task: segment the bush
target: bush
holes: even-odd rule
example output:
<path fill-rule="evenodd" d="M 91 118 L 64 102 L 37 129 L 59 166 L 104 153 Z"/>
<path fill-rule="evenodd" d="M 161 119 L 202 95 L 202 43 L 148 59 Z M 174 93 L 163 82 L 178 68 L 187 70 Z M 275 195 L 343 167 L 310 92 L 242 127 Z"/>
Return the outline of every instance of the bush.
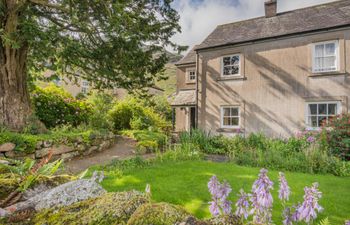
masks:
<path fill-rule="evenodd" d="M 240 165 L 258 167 L 264 167 L 277 170 L 284 170 L 311 173 L 319 173 L 323 174 L 328 173 L 340 176 L 350 176 L 350 163 L 342 161 L 338 158 L 328 153 L 327 149 L 323 148 L 319 143 L 309 143 L 306 138 L 297 138 L 293 137 L 287 140 L 269 138 L 262 134 L 252 134 L 245 138 L 240 136 L 230 138 L 222 136 L 212 136 L 202 131 L 195 130 L 190 133 L 182 133 L 180 136 L 180 145 L 185 147 L 190 146 L 204 153 L 211 154 L 225 154 L 229 156 L 232 161 Z"/>
<path fill-rule="evenodd" d="M 158 132 L 146 130 L 125 130 L 121 132 L 121 133 L 138 141 L 138 147 L 140 151 L 142 148 L 146 148 L 146 151 L 150 152 L 154 152 L 157 150 L 164 150 L 165 146 L 166 146 L 168 137 L 164 134 Z"/>
<path fill-rule="evenodd" d="M 92 112 L 89 118 L 89 125 L 94 128 L 103 129 L 110 129 L 111 127 L 110 122 L 108 118 L 108 113 L 112 108 L 115 101 L 113 96 L 107 93 L 94 91 L 87 99 L 86 102 L 92 106 Z"/>
<path fill-rule="evenodd" d="M 331 154 L 335 155 L 345 160 L 350 160 L 350 114 L 346 114 L 336 117 L 330 121 L 326 129 L 325 127 L 321 133 L 321 139 L 325 141 L 326 146 L 329 150 Z"/>
<path fill-rule="evenodd" d="M 47 128 L 51 128 L 55 127 L 59 125 L 69 124 L 73 126 L 77 126 L 83 123 L 87 123 L 91 112 L 91 106 L 88 104 L 86 102 L 74 99 L 70 94 L 66 92 L 61 88 L 54 85 L 49 85 L 48 87 L 42 88 L 36 87 L 32 94 L 32 101 L 35 113 L 39 120 L 43 122 Z"/>
<path fill-rule="evenodd" d="M 113 129 L 116 131 L 132 129 L 135 130 L 154 129 L 158 129 L 166 131 L 170 129 L 170 124 L 160 115 L 156 113 L 153 109 L 142 104 L 142 101 L 134 98 L 128 98 L 119 102 L 110 110 L 109 115 L 113 125 Z"/>

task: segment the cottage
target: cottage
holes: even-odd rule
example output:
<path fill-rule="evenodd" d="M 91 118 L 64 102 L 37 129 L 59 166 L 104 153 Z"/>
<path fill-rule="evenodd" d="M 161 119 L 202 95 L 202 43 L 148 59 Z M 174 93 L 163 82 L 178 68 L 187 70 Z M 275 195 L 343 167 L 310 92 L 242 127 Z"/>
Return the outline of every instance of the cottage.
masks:
<path fill-rule="evenodd" d="M 266 16 L 218 26 L 200 45 L 194 47 L 189 54 L 177 63 L 177 93 L 172 104 L 175 110 L 175 131 L 191 130 L 194 126 L 212 133 L 231 135 L 262 132 L 270 136 L 276 136 L 288 137 L 297 131 L 305 128 L 314 130 L 326 123 L 331 117 L 343 113 L 347 113 L 349 108 L 348 101 L 350 94 L 350 0 L 343 0 L 287 12 L 277 13 L 277 0 L 266 0 L 265 5 Z"/>

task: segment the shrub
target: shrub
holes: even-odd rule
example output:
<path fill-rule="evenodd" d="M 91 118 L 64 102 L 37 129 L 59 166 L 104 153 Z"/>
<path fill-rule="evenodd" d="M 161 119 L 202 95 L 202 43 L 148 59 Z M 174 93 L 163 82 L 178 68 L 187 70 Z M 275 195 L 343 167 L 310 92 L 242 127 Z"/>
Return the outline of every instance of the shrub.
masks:
<path fill-rule="evenodd" d="M 48 87 L 42 88 L 36 87 L 32 94 L 32 101 L 35 111 L 35 113 L 39 120 L 43 122 L 47 128 L 51 128 L 55 127 L 59 125 L 68 124 L 75 126 L 77 126 L 83 123 L 87 123 L 89 117 L 91 113 L 91 106 L 83 101 L 77 100 L 73 98 L 70 94 L 66 92 L 61 88 L 57 87 L 54 85 L 49 85 Z"/>
<path fill-rule="evenodd" d="M 343 115 L 336 117 L 330 121 L 326 129 L 325 127 L 321 133 L 321 139 L 324 140 L 331 154 L 335 155 L 341 158 L 346 160 L 350 160 L 350 114 L 343 114 Z"/>
<path fill-rule="evenodd" d="M 110 123 L 108 119 L 108 111 L 111 110 L 115 101 L 112 95 L 102 92 L 93 91 L 91 95 L 87 98 L 86 102 L 92 106 L 92 112 L 89 118 L 89 125 L 94 128 L 103 129 L 110 129 L 111 127 Z"/>
<path fill-rule="evenodd" d="M 142 101 L 134 98 L 128 98 L 119 102 L 110 110 L 109 115 L 111 120 L 113 124 L 113 129 L 116 131 L 127 129 L 141 130 L 148 129 L 160 129 L 166 131 L 168 131 L 171 125 L 160 115 L 156 113 L 153 109 L 142 104 Z"/>
<path fill-rule="evenodd" d="M 157 150 L 162 150 L 166 147 L 168 137 L 164 134 L 158 132 L 146 130 L 126 130 L 121 132 L 122 134 L 130 137 L 138 141 L 138 147 L 141 148 L 145 148 L 151 152 L 155 152 Z"/>

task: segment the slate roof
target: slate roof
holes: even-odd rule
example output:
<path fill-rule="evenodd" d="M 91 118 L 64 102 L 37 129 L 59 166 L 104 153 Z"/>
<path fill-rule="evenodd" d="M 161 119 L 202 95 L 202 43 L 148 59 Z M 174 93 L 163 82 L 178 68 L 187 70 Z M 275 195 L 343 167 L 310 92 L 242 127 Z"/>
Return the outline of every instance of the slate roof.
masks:
<path fill-rule="evenodd" d="M 170 102 L 172 106 L 188 106 L 195 105 L 196 103 L 196 95 L 195 90 L 181 90 L 176 94 L 174 100 Z"/>
<path fill-rule="evenodd" d="M 350 0 L 342 0 L 325 4 L 279 13 L 276 16 L 268 18 L 264 17 L 260 17 L 243 21 L 228 24 L 220 25 L 196 48 L 199 49 L 203 49 L 218 46 L 235 44 L 275 37 L 314 31 L 350 25 Z"/>
<path fill-rule="evenodd" d="M 196 49 L 198 45 L 195 46 L 190 50 L 188 54 L 183 57 L 180 61 L 175 64 L 176 65 L 180 65 L 194 63 L 196 62 L 196 54 L 195 49 Z"/>

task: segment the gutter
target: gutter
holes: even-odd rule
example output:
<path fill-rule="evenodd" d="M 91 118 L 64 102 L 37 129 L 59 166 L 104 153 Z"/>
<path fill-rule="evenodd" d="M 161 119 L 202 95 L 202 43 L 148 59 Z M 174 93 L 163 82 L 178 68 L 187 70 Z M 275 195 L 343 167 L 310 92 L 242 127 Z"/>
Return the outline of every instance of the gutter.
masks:
<path fill-rule="evenodd" d="M 315 30 L 299 32 L 295 33 L 269 37 L 256 39 L 249 40 L 245 41 L 228 43 L 224 44 L 206 47 L 200 48 L 195 49 L 197 55 L 199 51 L 203 51 L 210 50 L 215 48 L 228 47 L 228 46 L 232 47 L 248 45 L 257 43 L 266 42 L 273 40 L 281 40 L 295 37 L 304 36 L 310 36 L 316 34 L 320 34 L 325 33 L 331 31 L 340 31 L 345 30 L 348 28 L 350 28 L 350 24 L 345 24 L 347 25 L 342 25 L 329 28 L 324 28 Z"/>

